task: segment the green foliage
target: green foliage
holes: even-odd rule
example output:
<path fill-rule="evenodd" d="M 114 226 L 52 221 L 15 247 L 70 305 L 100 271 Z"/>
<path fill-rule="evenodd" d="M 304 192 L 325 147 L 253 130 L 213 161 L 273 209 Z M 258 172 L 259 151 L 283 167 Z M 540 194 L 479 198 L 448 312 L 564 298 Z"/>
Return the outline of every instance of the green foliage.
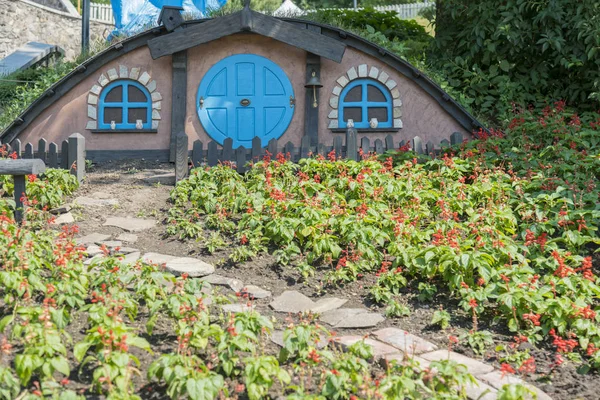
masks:
<path fill-rule="evenodd" d="M 306 16 L 306 18 L 319 22 L 337 26 L 355 32 L 366 39 L 389 49 L 393 52 L 408 59 L 423 59 L 425 53 L 433 39 L 420 24 L 413 20 L 406 20 L 398 18 L 396 12 L 392 11 L 379 12 L 372 8 L 367 8 L 360 10 L 321 10 Z"/>
<path fill-rule="evenodd" d="M 600 102 L 600 4 L 595 0 L 572 1 L 568 0 L 549 1 L 521 0 L 502 2 L 487 0 L 476 2 L 465 0 L 437 1 L 436 37 L 437 49 L 434 61 L 438 68 L 442 69 L 453 87 L 459 88 L 469 97 L 475 99 L 475 107 L 488 114 L 510 111 L 512 102 L 526 106 L 530 104 L 538 105 L 550 101 L 564 99 L 571 105 L 584 109 L 596 109 Z"/>
<path fill-rule="evenodd" d="M 531 343 L 539 343 L 556 334 L 560 339 L 574 333 L 580 342 L 566 351 L 581 354 L 589 365 L 598 365 L 600 358 L 594 350 L 600 346 L 600 328 L 597 315 L 598 280 L 591 269 L 591 250 L 600 242 L 596 233 L 600 215 L 597 208 L 600 140 L 600 115 L 591 113 L 579 116 L 564 110 L 561 102 L 539 114 L 526 112 L 515 115 L 508 132 L 477 132 L 478 140 L 466 143 L 434 159 L 419 161 L 411 151 L 391 152 L 385 161 L 367 157 L 360 161 L 314 158 L 304 159 L 294 165 L 281 154 L 256 162 L 244 177 L 226 165 L 192 170 L 190 177 L 179 183 L 171 193 L 172 206 L 168 220 L 171 234 L 180 235 L 191 224 L 221 237 L 221 247 L 259 242 L 263 245 L 254 251 L 257 255 L 270 249 L 282 265 L 299 265 L 310 276 L 308 265 L 323 272 L 326 285 L 341 285 L 368 277 L 370 298 L 396 317 L 407 313 L 394 299 L 406 291 L 416 291 L 423 302 L 441 292 L 455 300 L 474 324 L 468 341 L 480 352 L 487 346 L 485 332 L 478 332 L 479 318 L 499 320 L 513 332 L 527 336 Z M 449 316 L 440 311 L 432 323 L 447 327 Z M 213 242 L 200 239 L 201 246 L 211 249 Z"/>
<path fill-rule="evenodd" d="M 0 132 L 6 128 L 10 123 L 37 98 L 52 85 L 70 72 L 76 65 L 75 63 L 68 62 L 64 63 L 58 63 L 51 67 L 46 68 L 42 67 L 35 68 L 12 74 L 0 81 Z"/>

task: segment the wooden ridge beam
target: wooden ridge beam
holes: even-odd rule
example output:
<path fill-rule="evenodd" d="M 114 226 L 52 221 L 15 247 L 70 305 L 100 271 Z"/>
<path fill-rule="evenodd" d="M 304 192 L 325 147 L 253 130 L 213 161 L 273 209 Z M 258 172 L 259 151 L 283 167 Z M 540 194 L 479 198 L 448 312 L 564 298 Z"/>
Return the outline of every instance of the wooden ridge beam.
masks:
<path fill-rule="evenodd" d="M 344 55 L 346 45 L 339 41 L 320 34 L 311 30 L 298 28 L 290 23 L 282 21 L 276 18 L 246 9 L 245 10 L 223 17 L 218 18 L 158 37 L 149 40 L 148 45 L 153 59 L 169 55 L 237 33 L 250 32 L 264 36 L 269 37 L 339 63 Z"/>

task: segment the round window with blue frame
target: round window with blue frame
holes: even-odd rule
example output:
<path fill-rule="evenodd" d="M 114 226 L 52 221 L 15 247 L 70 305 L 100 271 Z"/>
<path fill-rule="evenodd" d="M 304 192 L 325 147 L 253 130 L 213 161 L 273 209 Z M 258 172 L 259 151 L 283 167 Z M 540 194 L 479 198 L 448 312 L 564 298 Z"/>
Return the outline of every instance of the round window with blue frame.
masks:
<path fill-rule="evenodd" d="M 392 128 L 393 124 L 393 111 L 392 113 L 393 100 L 387 88 L 379 82 L 371 79 L 357 79 L 350 82 L 342 91 L 339 98 L 338 126 L 341 128 L 347 128 L 347 121 L 351 118 L 354 122 L 354 127 L 358 129 L 365 129 L 370 128 L 370 121 L 375 117 L 378 122 L 377 128 Z"/>
<path fill-rule="evenodd" d="M 98 129 L 128 130 L 151 129 L 152 125 L 152 105 L 151 96 L 147 88 L 138 82 L 133 80 L 124 79 L 114 81 L 107 85 L 103 90 L 99 99 L 99 108 Z M 137 122 L 141 122 L 141 127 Z"/>

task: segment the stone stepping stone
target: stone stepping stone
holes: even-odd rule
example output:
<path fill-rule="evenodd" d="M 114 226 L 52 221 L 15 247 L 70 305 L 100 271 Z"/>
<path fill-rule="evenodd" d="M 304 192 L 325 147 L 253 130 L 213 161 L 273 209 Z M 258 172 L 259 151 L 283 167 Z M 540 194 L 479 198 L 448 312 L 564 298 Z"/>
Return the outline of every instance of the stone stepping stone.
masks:
<path fill-rule="evenodd" d="M 125 255 L 121 261 L 119 261 L 123 264 L 132 265 L 130 264 L 134 264 L 141 258 L 141 254 L 138 250 L 137 252 L 133 252 Z"/>
<path fill-rule="evenodd" d="M 206 282 L 212 285 L 223 286 L 227 287 L 236 293 L 241 291 L 244 287 L 242 281 L 234 278 L 229 278 L 216 274 L 212 274 L 200 279 L 204 282 Z"/>
<path fill-rule="evenodd" d="M 147 253 L 142 257 L 142 261 L 148 264 L 154 264 L 161 265 L 167 263 L 167 262 L 177 258 L 178 257 L 168 255 L 164 255 L 159 253 Z"/>
<path fill-rule="evenodd" d="M 248 298 L 253 299 L 262 299 L 266 298 L 271 297 L 271 292 L 269 291 L 254 285 L 247 285 L 242 289 L 241 293 L 244 295 L 248 294 Z"/>
<path fill-rule="evenodd" d="M 61 215 L 56 218 L 51 224 L 52 225 L 60 225 L 74 223 L 75 221 L 73 215 L 69 212 L 66 213 Z"/>
<path fill-rule="evenodd" d="M 166 262 L 166 270 L 176 276 L 180 276 L 184 273 L 187 273 L 191 278 L 201 277 L 212 274 L 215 270 L 214 266 L 203 261 L 197 259 L 186 257 L 181 258 L 177 258 L 170 260 Z"/>
<path fill-rule="evenodd" d="M 487 374 L 476 377 L 480 380 L 496 389 L 501 389 L 504 385 L 509 384 L 522 384 L 537 394 L 537 400 L 552 400 L 551 397 L 541 390 L 517 377 L 511 374 L 504 374 L 497 370 L 496 370 Z"/>
<path fill-rule="evenodd" d="M 84 265 L 91 265 L 91 264 L 99 261 L 104 258 L 105 258 L 104 254 L 98 254 L 93 257 L 88 259 L 83 262 Z"/>
<path fill-rule="evenodd" d="M 379 360 L 387 356 L 394 355 L 398 356 L 403 355 L 399 349 L 376 340 L 371 339 L 356 335 L 350 335 L 346 336 L 339 337 L 334 340 L 335 343 L 340 345 L 345 352 L 352 345 L 360 341 L 364 340 L 365 344 L 369 345 L 372 349 L 373 353 L 373 357 L 375 360 Z"/>
<path fill-rule="evenodd" d="M 478 375 L 486 374 L 493 371 L 494 367 L 490 365 L 466 356 L 455 352 L 450 352 L 447 350 L 439 350 L 428 353 L 422 354 L 419 356 L 429 361 L 451 360 L 460 364 L 464 364 L 468 369 L 471 374 L 475 376 Z"/>
<path fill-rule="evenodd" d="M 144 178 L 144 182 L 148 183 L 149 184 L 158 184 L 156 183 L 163 185 L 174 186 L 176 182 L 176 178 L 174 173 L 166 173 L 164 174 L 152 175 Z"/>
<path fill-rule="evenodd" d="M 100 241 L 95 243 L 100 246 L 105 245 L 107 248 L 111 248 L 123 246 L 121 241 L 111 240 L 104 240 L 106 241 Z"/>
<path fill-rule="evenodd" d="M 468 400 L 497 400 L 497 390 L 490 386 L 477 379 L 475 384 L 469 383 L 465 385 L 465 389 L 467 396 Z"/>
<path fill-rule="evenodd" d="M 88 256 L 92 257 L 99 254 L 102 254 L 103 252 L 100 247 L 94 244 L 95 245 L 89 245 L 86 250 L 86 252 L 88 255 Z"/>
<path fill-rule="evenodd" d="M 126 233 L 122 233 L 116 237 L 116 240 L 129 243 L 134 243 L 138 240 L 138 236 L 134 234 Z"/>
<path fill-rule="evenodd" d="M 277 330 L 272 332 L 271 339 L 272 342 L 280 346 L 280 347 L 284 347 L 284 336 L 283 338 L 284 331 L 282 330 Z M 328 338 L 324 335 L 320 335 L 320 339 L 314 344 L 317 349 L 321 349 L 327 346 L 328 344 Z"/>
<path fill-rule="evenodd" d="M 69 205 L 62 205 L 62 206 L 52 209 L 49 212 L 54 215 L 59 215 L 64 214 L 70 211 L 73 208 Z"/>
<path fill-rule="evenodd" d="M 113 226 L 118 227 L 125 230 L 129 232 L 137 232 L 153 228 L 157 221 L 150 219 L 144 219 L 128 217 L 109 217 L 103 226 Z"/>
<path fill-rule="evenodd" d="M 395 347 L 410 355 L 428 353 L 438 349 L 436 345 L 426 340 L 411 334 L 401 329 L 393 328 L 386 328 L 373 332 L 372 335 L 379 340 Z"/>
<path fill-rule="evenodd" d="M 340 309 L 327 311 L 321 314 L 320 320 L 336 328 L 348 328 L 352 329 L 373 327 L 386 319 L 381 314 L 369 312 L 365 309 L 357 308 L 351 308 L 349 309 Z"/>
<path fill-rule="evenodd" d="M 237 313 L 246 312 L 250 312 L 255 310 L 255 305 L 251 305 L 243 304 L 235 303 L 237 304 L 226 304 L 221 306 L 221 308 L 224 312 Z"/>
<path fill-rule="evenodd" d="M 315 303 L 311 299 L 297 291 L 285 291 L 279 296 L 274 299 L 270 304 L 270 306 L 274 311 L 288 313 L 298 313 L 308 311 L 313 307 Z"/>
<path fill-rule="evenodd" d="M 317 313 L 322 313 L 340 308 L 342 306 L 349 300 L 343 299 L 333 297 L 331 298 L 327 298 L 319 299 L 311 309 L 312 312 Z"/>
<path fill-rule="evenodd" d="M 118 247 L 118 251 L 115 247 L 114 251 L 115 253 L 120 254 L 124 254 L 124 255 L 136 252 L 139 252 L 139 250 L 135 248 L 127 247 Z"/>
<path fill-rule="evenodd" d="M 84 245 L 89 244 L 93 244 L 106 240 L 110 238 L 110 235 L 98 233 L 91 233 L 91 234 L 84 236 L 80 238 L 76 239 L 76 243 Z"/>
<path fill-rule="evenodd" d="M 83 196 L 81 196 L 76 198 L 73 202 L 74 205 L 92 207 L 112 206 L 116 206 L 120 203 L 115 199 L 101 199 Z"/>

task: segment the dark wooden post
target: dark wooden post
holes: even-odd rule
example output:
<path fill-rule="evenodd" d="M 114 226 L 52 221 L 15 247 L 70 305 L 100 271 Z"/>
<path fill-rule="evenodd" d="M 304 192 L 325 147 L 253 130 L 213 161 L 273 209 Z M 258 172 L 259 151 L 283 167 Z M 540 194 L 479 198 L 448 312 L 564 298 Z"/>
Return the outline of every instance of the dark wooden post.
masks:
<path fill-rule="evenodd" d="M 47 161 L 46 150 L 47 146 L 47 142 L 45 139 L 41 138 L 38 142 L 38 147 L 37 158 L 41 159 L 45 164 Z"/>
<path fill-rule="evenodd" d="M 51 168 L 58 168 L 58 148 L 56 143 L 52 142 L 51 142 L 49 146 L 48 155 L 48 166 Z"/>
<path fill-rule="evenodd" d="M 0 160 L 0 175 L 12 175 L 14 179 L 15 218 L 16 222 L 22 222 L 25 214 L 25 207 L 22 200 L 26 193 L 26 175 L 38 175 L 44 172 L 46 168 L 45 163 L 41 160 L 37 159 L 19 160 L 9 160 Z"/>
<path fill-rule="evenodd" d="M 197 140 L 193 142 L 192 159 L 193 168 L 199 168 L 203 159 L 203 143 L 199 140 Z"/>
<path fill-rule="evenodd" d="M 172 103 L 171 126 L 170 153 L 170 162 L 175 162 L 176 152 L 176 135 L 180 132 L 185 132 L 186 103 L 187 89 L 187 50 L 177 52 L 172 55 Z"/>
<path fill-rule="evenodd" d="M 85 176 L 85 138 L 79 133 L 74 133 L 68 137 L 68 168 L 72 174 L 76 176 L 78 181 L 80 184 Z"/>
<path fill-rule="evenodd" d="M 455 133 L 451 134 L 450 139 L 451 144 L 454 145 L 460 144 L 463 142 L 463 138 L 462 133 L 458 132 L 453 132 Z"/>
<path fill-rule="evenodd" d="M 81 54 L 86 55 L 89 50 L 90 28 L 90 0 L 83 0 L 82 15 L 82 24 L 81 47 Z"/>
<path fill-rule="evenodd" d="M 356 161 L 358 156 L 357 151 L 357 130 L 353 127 L 351 128 L 347 128 L 346 135 L 346 158 L 352 160 Z"/>
<path fill-rule="evenodd" d="M 186 177 L 188 173 L 188 136 L 183 132 L 179 132 L 176 136 L 176 149 L 175 166 L 175 170 L 176 182 L 180 181 Z"/>
<path fill-rule="evenodd" d="M 310 137 L 310 145 L 315 147 L 318 143 L 319 119 L 318 115 L 320 106 L 319 95 L 320 89 L 306 88 L 305 93 L 305 124 L 304 135 Z M 321 69 L 320 60 L 320 56 L 308 52 L 306 59 L 306 78 L 305 82 L 307 82 L 311 79 L 313 70 L 315 72 L 315 76 L 320 80 Z M 316 90 L 316 108 L 314 105 L 315 94 L 312 90 Z"/>
<path fill-rule="evenodd" d="M 15 139 L 12 143 L 12 148 L 13 150 L 16 154 L 17 158 L 19 158 L 19 160 L 22 156 L 21 149 L 21 142 L 19 139 Z"/>
<path fill-rule="evenodd" d="M 60 168 L 63 169 L 69 169 L 68 157 L 69 149 L 69 145 L 67 140 L 64 140 L 61 144 L 61 157 Z"/>

